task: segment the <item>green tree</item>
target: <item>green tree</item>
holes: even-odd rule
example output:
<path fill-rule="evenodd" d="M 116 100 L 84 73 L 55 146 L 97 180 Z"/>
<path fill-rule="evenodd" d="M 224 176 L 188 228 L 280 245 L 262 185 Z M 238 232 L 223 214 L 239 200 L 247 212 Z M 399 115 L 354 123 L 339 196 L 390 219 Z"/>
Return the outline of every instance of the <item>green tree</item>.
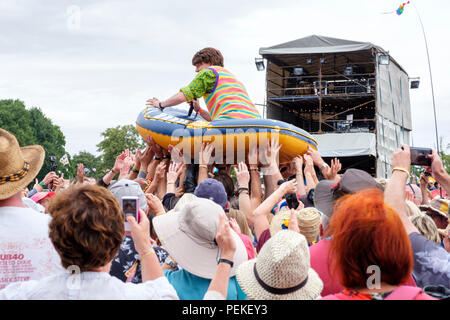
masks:
<path fill-rule="evenodd" d="M 145 149 L 146 144 L 140 136 L 135 126 L 131 125 L 126 125 L 122 126 L 118 126 L 114 128 L 107 128 L 101 135 L 105 138 L 97 145 L 98 151 L 102 153 L 102 158 L 103 164 L 102 171 L 103 173 L 105 169 L 110 168 L 114 165 L 115 159 L 120 153 L 126 149 L 128 149 L 134 153 L 136 152 L 137 148 Z"/>
<path fill-rule="evenodd" d="M 16 136 L 20 146 L 24 146 L 36 144 L 40 145 L 45 149 L 46 157 L 42 168 L 37 177 L 40 181 L 49 172 L 51 164 L 48 157 L 52 155 L 56 157 L 58 168 L 63 169 L 63 167 L 59 160 L 65 153 L 65 138 L 59 126 L 53 124 L 51 120 L 45 116 L 41 109 L 35 108 L 27 109 L 21 100 L 0 100 L 0 127 L 10 132 Z"/>
<path fill-rule="evenodd" d="M 76 176 L 78 163 L 82 163 L 88 171 L 86 174 L 87 177 L 93 177 L 97 179 L 101 178 L 105 174 L 102 170 L 103 164 L 102 160 L 100 156 L 96 156 L 89 152 L 85 151 L 82 151 L 72 157 L 71 165 L 72 171 Z"/>

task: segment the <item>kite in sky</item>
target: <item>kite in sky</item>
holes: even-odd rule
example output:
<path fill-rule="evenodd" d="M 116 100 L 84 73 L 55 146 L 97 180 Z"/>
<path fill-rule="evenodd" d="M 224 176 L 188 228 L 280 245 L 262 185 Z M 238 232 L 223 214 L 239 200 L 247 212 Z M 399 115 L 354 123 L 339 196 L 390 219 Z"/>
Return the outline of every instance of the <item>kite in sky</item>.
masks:
<path fill-rule="evenodd" d="M 397 15 L 399 15 L 400 16 L 404 11 L 405 6 L 408 4 L 410 4 L 410 1 L 409 1 L 406 3 L 401 4 L 399 8 L 396 11 Z"/>
<path fill-rule="evenodd" d="M 381 14 L 391 14 L 395 12 L 399 16 L 403 14 L 404 10 L 406 5 L 410 4 L 410 1 L 409 1 L 405 3 L 403 3 L 401 4 L 398 9 L 394 11 L 384 12 Z"/>

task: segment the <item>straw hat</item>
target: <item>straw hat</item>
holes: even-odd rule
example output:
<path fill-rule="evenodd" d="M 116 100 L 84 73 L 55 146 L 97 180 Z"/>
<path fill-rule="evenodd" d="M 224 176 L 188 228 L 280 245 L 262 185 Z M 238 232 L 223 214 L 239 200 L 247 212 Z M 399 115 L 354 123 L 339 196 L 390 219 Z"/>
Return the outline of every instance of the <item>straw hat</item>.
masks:
<path fill-rule="evenodd" d="M 305 208 L 301 210 L 296 210 L 296 214 L 299 228 L 301 233 L 305 236 L 309 244 L 310 244 L 317 240 L 319 233 L 319 227 L 321 219 L 321 216 L 318 210 L 315 208 L 309 207 L 311 208 Z M 272 220 L 269 227 L 271 236 L 272 237 L 280 231 L 288 228 L 290 217 L 290 209 L 285 208 L 275 215 Z"/>
<path fill-rule="evenodd" d="M 237 278 L 239 284 L 241 288 L 251 300 L 312 300 L 318 298 L 323 288 L 323 283 L 316 272 L 310 266 L 310 255 L 306 238 L 302 235 L 290 230 L 282 230 L 273 237 L 268 240 L 262 248 L 257 258 L 245 262 L 238 267 Z"/>
<path fill-rule="evenodd" d="M 217 262 L 220 257 L 220 250 L 216 243 L 215 239 L 219 222 L 219 214 L 224 212 L 221 206 L 208 199 L 202 198 L 197 198 L 185 204 L 179 211 L 175 210 L 165 214 L 154 217 L 152 221 L 157 235 L 163 246 L 180 266 L 190 273 L 202 278 L 211 279 L 214 277 L 217 267 Z M 234 276 L 239 265 L 248 260 L 247 251 L 244 244 L 238 235 L 232 230 L 230 230 L 235 241 L 236 249 L 233 259 L 234 265 L 229 275 Z"/>
<path fill-rule="evenodd" d="M 45 152 L 41 145 L 35 145 L 23 147 L 20 147 L 15 136 L 9 132 L 3 129 L 0 129 L 0 200 L 6 199 L 21 191 L 24 188 L 37 176 L 43 164 L 45 156 Z"/>
<path fill-rule="evenodd" d="M 449 200 L 438 197 L 437 197 L 432 200 L 431 201 L 429 205 L 420 205 L 419 208 L 424 211 L 429 210 L 442 216 L 447 218 L 448 216 L 449 203 L 450 201 Z"/>

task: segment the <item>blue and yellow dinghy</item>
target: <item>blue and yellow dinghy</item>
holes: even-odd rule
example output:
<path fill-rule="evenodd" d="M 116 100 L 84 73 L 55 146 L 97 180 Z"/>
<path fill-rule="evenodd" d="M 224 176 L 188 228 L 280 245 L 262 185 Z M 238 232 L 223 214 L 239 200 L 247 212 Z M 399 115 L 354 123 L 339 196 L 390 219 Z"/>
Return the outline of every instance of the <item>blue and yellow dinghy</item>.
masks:
<path fill-rule="evenodd" d="M 216 152 L 223 150 L 224 157 L 234 157 L 234 161 L 247 159 L 246 155 L 251 144 L 261 144 L 265 146 L 267 139 L 273 136 L 278 137 L 281 147 L 279 157 L 280 163 L 290 162 L 294 157 L 305 154 L 309 146 L 317 151 L 318 144 L 309 133 L 295 126 L 281 121 L 268 119 L 235 119 L 207 122 L 199 115 L 194 114 L 189 117 L 186 110 L 174 108 L 167 108 L 163 111 L 149 105 L 139 115 L 136 121 L 137 130 L 142 137 L 150 136 L 157 144 L 166 149 L 170 145 L 182 147 L 185 152 L 190 149 L 192 157 L 199 152 L 202 142 L 210 142 L 214 144 Z"/>

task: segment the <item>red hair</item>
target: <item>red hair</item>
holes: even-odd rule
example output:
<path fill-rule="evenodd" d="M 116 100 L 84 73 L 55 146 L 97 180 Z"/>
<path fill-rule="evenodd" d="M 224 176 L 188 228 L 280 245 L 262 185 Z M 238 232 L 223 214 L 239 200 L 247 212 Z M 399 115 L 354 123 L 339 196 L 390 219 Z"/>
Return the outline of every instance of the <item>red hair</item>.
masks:
<path fill-rule="evenodd" d="M 395 211 L 384 202 L 382 190 L 377 189 L 369 189 L 354 194 L 345 196 L 338 200 L 335 206 L 333 216 L 330 222 L 330 230 L 333 234 L 329 253 L 334 259 L 333 269 L 337 272 L 340 283 L 345 287 L 350 289 L 367 288 L 367 278 L 372 277 L 372 273 L 368 271 L 368 267 L 374 265 L 380 268 L 380 281 L 392 285 L 399 285 L 405 283 L 410 277 L 413 266 L 413 255 L 409 238 L 399 217 Z"/>

